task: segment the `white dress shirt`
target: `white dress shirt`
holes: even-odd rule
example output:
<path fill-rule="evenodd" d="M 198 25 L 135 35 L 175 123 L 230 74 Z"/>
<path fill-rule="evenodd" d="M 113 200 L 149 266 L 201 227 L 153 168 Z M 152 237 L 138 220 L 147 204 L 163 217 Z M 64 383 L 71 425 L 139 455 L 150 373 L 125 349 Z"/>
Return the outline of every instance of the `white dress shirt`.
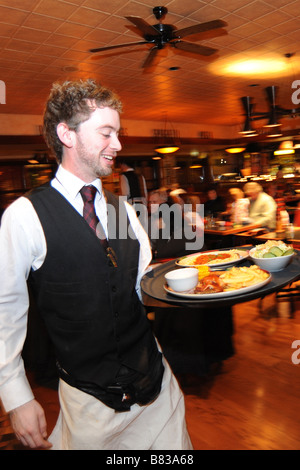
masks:
<path fill-rule="evenodd" d="M 31 269 L 36 270 L 43 264 L 47 251 L 44 233 L 38 217 L 30 201 L 25 197 L 20 197 L 9 206 L 2 217 L 0 236 L 0 265 L 1 269 L 0 292 L 0 395 L 4 408 L 9 411 L 33 399 L 33 394 L 26 377 L 21 354 L 26 335 L 29 302 L 27 286 L 26 282 L 30 273 Z M 86 184 L 81 180 L 60 166 L 55 177 L 51 182 L 52 186 L 61 193 L 76 210 L 82 215 L 83 209 L 83 203 L 79 190 Z M 126 202 L 126 207 L 132 228 L 140 244 L 140 251 L 138 275 L 136 289 L 140 297 L 140 280 L 146 271 L 151 259 L 151 250 L 148 237 L 140 223 L 132 206 Z M 99 178 L 92 183 L 98 190 L 95 201 L 96 212 L 107 235 L 107 207 L 105 198 L 102 191 L 102 184 Z"/>

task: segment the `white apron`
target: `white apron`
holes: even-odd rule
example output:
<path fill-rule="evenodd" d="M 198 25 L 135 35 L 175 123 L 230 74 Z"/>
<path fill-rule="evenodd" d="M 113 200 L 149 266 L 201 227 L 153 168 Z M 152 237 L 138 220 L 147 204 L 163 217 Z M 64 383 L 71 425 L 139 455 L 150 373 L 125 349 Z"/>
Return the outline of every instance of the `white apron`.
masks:
<path fill-rule="evenodd" d="M 133 405 L 130 411 L 117 413 L 92 396 L 70 386 L 61 380 L 59 388 L 59 396 L 61 409 L 58 420 L 49 440 L 53 445 L 52 450 L 192 450 L 191 442 L 186 428 L 185 417 L 185 407 L 184 398 L 176 380 L 170 369 L 168 363 L 164 360 L 165 371 L 160 396 L 152 403 L 145 406 Z"/>

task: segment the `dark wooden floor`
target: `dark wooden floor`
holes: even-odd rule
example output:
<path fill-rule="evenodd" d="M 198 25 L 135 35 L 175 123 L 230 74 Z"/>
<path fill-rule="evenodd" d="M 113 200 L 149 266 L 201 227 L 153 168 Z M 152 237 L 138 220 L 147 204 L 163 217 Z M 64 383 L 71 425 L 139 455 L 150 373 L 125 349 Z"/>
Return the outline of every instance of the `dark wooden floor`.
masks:
<path fill-rule="evenodd" d="M 186 408 L 188 429 L 195 449 L 220 450 L 300 450 L 300 365 L 292 363 L 292 355 L 295 350 L 291 348 L 293 341 L 300 340 L 300 302 L 295 302 L 296 310 L 293 318 L 289 317 L 290 304 L 285 302 L 277 302 L 273 294 L 263 300 L 262 310 L 259 306 L 259 301 L 254 301 L 234 307 L 234 316 L 235 330 L 234 339 L 236 352 L 234 356 L 217 366 L 206 377 L 178 377 L 186 398 Z M 48 431 L 54 426 L 58 411 L 57 395 L 54 390 L 34 385 L 37 398 L 45 408 L 48 421 Z M 6 415 L 2 412 L 0 416 L 0 450 L 19 450 L 23 449 L 14 438 Z"/>

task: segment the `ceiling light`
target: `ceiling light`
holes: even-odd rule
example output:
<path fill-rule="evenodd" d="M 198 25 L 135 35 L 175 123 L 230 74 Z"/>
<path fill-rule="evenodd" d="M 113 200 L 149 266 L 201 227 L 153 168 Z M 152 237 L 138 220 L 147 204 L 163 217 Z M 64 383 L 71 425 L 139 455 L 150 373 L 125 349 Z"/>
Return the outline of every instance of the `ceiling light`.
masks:
<path fill-rule="evenodd" d="M 270 133 L 266 134 L 266 137 L 269 138 L 273 138 L 282 136 L 282 133 L 279 131 L 273 130 L 275 131 L 273 131 Z"/>
<path fill-rule="evenodd" d="M 293 149 L 286 150 L 282 150 L 278 149 L 279 150 L 274 151 L 274 155 L 281 156 L 279 155 L 283 155 L 294 154 L 295 152 L 295 150 Z"/>
<path fill-rule="evenodd" d="M 155 150 L 157 153 L 162 154 L 170 154 L 175 152 L 180 149 L 175 139 L 177 137 L 177 133 L 173 128 L 171 123 L 169 123 L 170 125 L 170 129 L 167 129 L 167 113 L 165 116 L 164 124 L 164 128 L 161 130 L 159 130 L 159 137 L 160 137 L 156 145 Z"/>
<path fill-rule="evenodd" d="M 286 155 L 295 153 L 295 151 L 293 141 L 283 141 L 279 146 L 278 150 L 274 151 L 274 155 Z"/>
<path fill-rule="evenodd" d="M 294 148 L 294 146 L 293 141 L 289 140 L 291 141 L 284 141 L 280 144 L 279 149 L 284 150 L 289 150 Z"/>
<path fill-rule="evenodd" d="M 231 147 L 233 148 L 229 148 L 225 149 L 226 152 L 232 154 L 240 153 L 244 151 L 245 151 L 246 148 L 244 147 Z"/>
<path fill-rule="evenodd" d="M 166 145 L 164 146 L 159 146 L 155 148 L 155 151 L 161 154 L 168 154 L 176 152 L 178 149 L 179 151 L 179 147 L 174 145 Z"/>
<path fill-rule="evenodd" d="M 228 75 L 238 76 L 243 75 L 253 75 L 257 76 L 262 75 L 265 77 L 266 73 L 274 75 L 275 74 L 282 73 L 286 68 L 286 64 L 284 60 L 264 59 L 259 59 L 253 60 L 249 59 L 235 62 L 228 64 L 223 68 L 223 72 Z"/>

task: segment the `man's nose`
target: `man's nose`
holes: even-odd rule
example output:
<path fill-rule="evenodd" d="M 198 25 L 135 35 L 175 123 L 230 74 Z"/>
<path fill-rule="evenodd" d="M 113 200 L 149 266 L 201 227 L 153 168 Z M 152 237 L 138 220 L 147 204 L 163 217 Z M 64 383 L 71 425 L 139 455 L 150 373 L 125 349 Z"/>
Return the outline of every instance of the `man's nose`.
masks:
<path fill-rule="evenodd" d="M 114 150 L 118 152 L 119 151 L 123 148 L 122 147 L 121 143 L 117 134 L 115 135 L 114 135 L 111 142 L 111 146 L 113 149 Z"/>

